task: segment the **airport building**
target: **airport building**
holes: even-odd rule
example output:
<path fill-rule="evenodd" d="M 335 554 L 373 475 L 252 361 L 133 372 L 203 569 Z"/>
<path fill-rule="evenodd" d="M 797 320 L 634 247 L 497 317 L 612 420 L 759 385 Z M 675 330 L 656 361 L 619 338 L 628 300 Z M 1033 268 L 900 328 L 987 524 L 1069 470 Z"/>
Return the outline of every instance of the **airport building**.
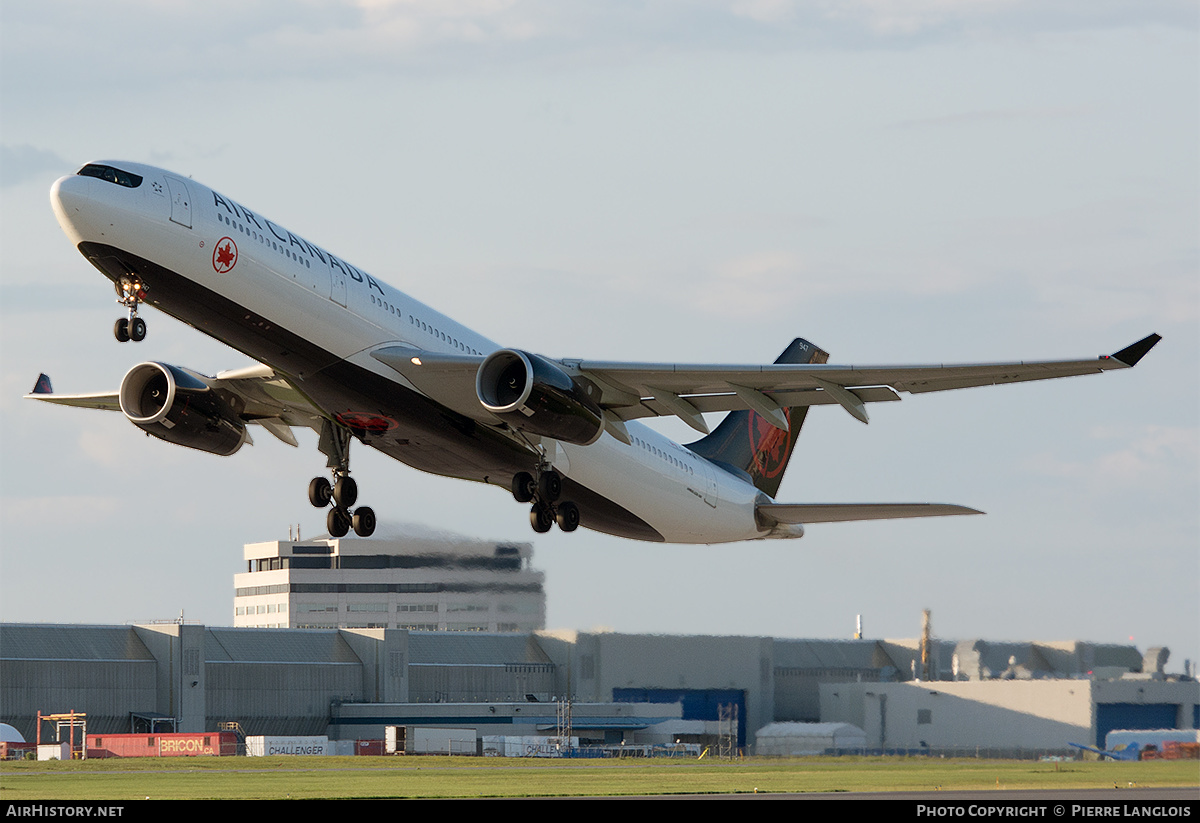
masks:
<path fill-rule="evenodd" d="M 382 740 L 390 726 L 450 729 L 458 742 L 561 736 L 566 724 L 581 743 L 614 745 L 721 744 L 753 752 L 762 729 L 765 750 L 781 752 L 850 745 L 864 750 L 1012 756 L 1071 753 L 1070 743 L 1103 744 L 1108 731 L 1125 728 L 1200 729 L 1200 685 L 1193 676 L 1166 676 L 1167 650 L 1071 641 L 1053 643 L 938 640 L 927 626 L 922 638 L 830 640 L 732 636 L 672 636 L 545 630 L 545 575 L 533 568 L 531 544 L 478 540 L 408 527 L 407 534 L 387 537 L 274 541 L 244 546 L 245 570 L 234 575 L 234 627 L 211 627 L 180 622 L 126 626 L 0 624 L 0 719 L 33 740 L 39 715 L 85 712 L 90 734 L 153 732 L 206 733 L 234 727 L 246 736 L 327 736 L 332 740 Z"/>
<path fill-rule="evenodd" d="M 562 705 L 569 697 L 572 733 L 585 743 L 711 742 L 731 722 L 738 745 L 753 754 L 758 730 L 780 723 L 848 724 L 862 730 L 867 749 L 1003 756 L 1072 753 L 1070 743 L 1101 744 L 1113 728 L 1200 728 L 1200 684 L 1192 677 L 1163 674 L 1166 651 L 1078 642 L 1044 644 L 932 641 L 910 640 L 810 640 L 763 637 L 658 636 L 597 632 L 436 632 L 389 628 L 303 629 L 225 628 L 175 623 L 131 626 L 0 624 L 0 719 L 33 740 L 38 712 L 86 711 L 90 734 L 135 732 L 147 718 L 171 718 L 178 732 L 215 731 L 232 722 L 247 735 L 327 735 L 332 739 L 381 739 L 388 725 L 470 728 L 475 735 L 552 735 L 561 727 Z M 922 658 L 930 662 L 928 678 L 920 674 Z"/>
<path fill-rule="evenodd" d="M 309 541 L 276 541 L 244 545 L 245 571 L 235 575 L 234 626 L 262 628 L 318 628 L 407 629 L 415 631 L 531 632 L 545 627 L 544 574 L 531 568 L 532 544 L 488 541 L 457 536 L 428 534 L 388 539 L 327 538 Z"/>

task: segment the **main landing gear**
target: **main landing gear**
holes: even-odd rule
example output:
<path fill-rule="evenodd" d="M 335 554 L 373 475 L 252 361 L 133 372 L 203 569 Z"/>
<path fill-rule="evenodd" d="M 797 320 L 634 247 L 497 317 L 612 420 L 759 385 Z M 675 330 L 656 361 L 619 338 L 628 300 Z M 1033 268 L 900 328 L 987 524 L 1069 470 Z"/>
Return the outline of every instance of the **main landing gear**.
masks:
<path fill-rule="evenodd" d="M 515 499 L 521 503 L 533 502 L 530 517 L 531 527 L 538 533 L 548 532 L 556 522 L 563 532 L 573 532 L 580 524 L 580 512 L 577 505 L 569 501 L 558 502 L 562 489 L 562 477 L 550 467 L 539 468 L 537 478 L 527 472 L 518 472 L 513 479 L 512 491 Z"/>
<path fill-rule="evenodd" d="M 139 342 L 145 338 L 147 330 L 146 322 L 137 315 L 138 304 L 146 298 L 146 286 L 134 275 L 125 275 L 115 285 L 120 296 L 117 302 L 125 306 L 128 310 L 128 317 L 118 319 L 114 325 L 114 335 L 118 342 L 126 342 L 130 341 Z"/>
<path fill-rule="evenodd" d="M 328 456 L 328 466 L 332 469 L 333 482 L 324 477 L 316 477 L 309 483 L 308 492 L 309 501 L 314 507 L 323 508 L 333 502 L 334 506 L 328 511 L 326 523 L 329 534 L 334 538 L 344 537 L 352 528 L 356 535 L 364 538 L 372 535 L 376 527 L 376 517 L 372 509 L 364 506 L 351 511 L 358 498 L 357 482 L 349 476 L 349 456 L 350 432 L 326 419 L 322 427 L 319 449 Z"/>

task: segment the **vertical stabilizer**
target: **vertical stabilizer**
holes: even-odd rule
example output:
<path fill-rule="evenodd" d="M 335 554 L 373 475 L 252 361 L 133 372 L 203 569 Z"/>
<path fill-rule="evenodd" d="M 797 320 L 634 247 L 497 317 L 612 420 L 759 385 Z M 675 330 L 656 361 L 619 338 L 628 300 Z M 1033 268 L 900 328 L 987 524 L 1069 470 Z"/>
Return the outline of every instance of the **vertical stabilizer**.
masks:
<path fill-rule="evenodd" d="M 789 432 L 776 428 L 757 412 L 746 410 L 730 412 L 712 433 L 700 440 L 687 445 L 691 451 L 711 461 L 749 474 L 755 486 L 773 498 L 776 494 L 808 410 L 807 406 L 784 409 L 789 422 Z M 802 338 L 796 338 L 776 360 L 776 364 L 822 364 L 828 361 L 829 354 Z"/>

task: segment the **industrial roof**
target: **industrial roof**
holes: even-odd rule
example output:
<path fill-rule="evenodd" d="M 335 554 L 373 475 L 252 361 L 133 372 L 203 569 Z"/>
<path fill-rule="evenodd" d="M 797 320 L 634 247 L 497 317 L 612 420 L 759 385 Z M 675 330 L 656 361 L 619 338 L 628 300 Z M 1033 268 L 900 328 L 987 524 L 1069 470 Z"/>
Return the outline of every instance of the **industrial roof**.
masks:
<path fill-rule="evenodd" d="M 521 663 L 550 663 L 550 659 L 540 647 L 532 635 L 522 634 L 495 634 L 476 632 L 409 632 L 409 661 L 413 664 L 452 664 L 497 665 Z"/>
<path fill-rule="evenodd" d="M 877 669 L 896 665 L 874 640 L 782 640 L 776 639 L 774 643 L 774 662 L 777 667 L 813 669 Z"/>
<path fill-rule="evenodd" d="M 7 624 L 0 624 L 0 658 L 12 660 L 22 659 L 95 661 L 104 660 L 154 660 L 153 656 L 139 638 L 131 626 L 68 626 L 56 624 Z"/>
<path fill-rule="evenodd" d="M 207 633 L 204 651 L 206 661 L 251 662 L 332 663 L 362 663 L 338 630 L 291 630 L 235 628 L 209 628 Z"/>

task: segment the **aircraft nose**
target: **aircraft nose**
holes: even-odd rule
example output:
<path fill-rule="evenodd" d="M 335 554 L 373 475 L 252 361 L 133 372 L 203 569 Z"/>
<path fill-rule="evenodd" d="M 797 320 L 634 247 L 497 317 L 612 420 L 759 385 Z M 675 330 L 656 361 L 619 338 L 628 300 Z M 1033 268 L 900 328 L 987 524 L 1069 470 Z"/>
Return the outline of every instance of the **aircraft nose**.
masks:
<path fill-rule="evenodd" d="M 91 179 L 77 175 L 68 175 L 57 180 L 51 187 L 50 196 L 52 206 L 57 219 L 63 229 L 77 244 L 80 239 L 80 222 L 86 212 L 86 207 L 91 198 Z"/>

